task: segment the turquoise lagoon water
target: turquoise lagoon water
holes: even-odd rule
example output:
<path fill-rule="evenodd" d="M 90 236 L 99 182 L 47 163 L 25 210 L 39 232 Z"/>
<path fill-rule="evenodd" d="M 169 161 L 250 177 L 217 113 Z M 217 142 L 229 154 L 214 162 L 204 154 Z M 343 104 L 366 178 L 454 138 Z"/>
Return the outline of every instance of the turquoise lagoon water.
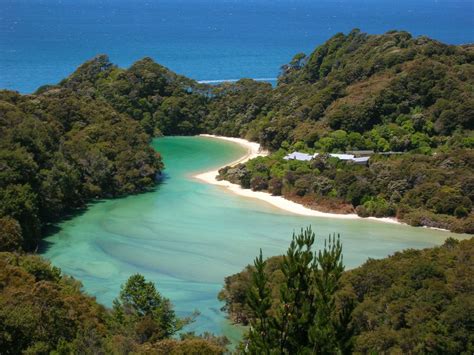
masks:
<path fill-rule="evenodd" d="M 180 315 L 185 315 L 197 309 L 202 313 L 190 328 L 198 332 L 211 331 L 220 334 L 235 335 L 220 309 L 221 305 L 216 298 L 225 277 L 239 271 L 253 260 L 261 247 L 265 256 L 281 254 L 286 250 L 294 230 L 311 224 L 319 239 L 319 246 L 329 233 L 340 232 L 344 250 L 344 260 L 347 267 L 358 266 L 370 257 L 379 259 L 404 248 L 422 248 L 440 244 L 453 233 L 364 220 L 344 220 L 299 216 L 280 211 L 264 202 L 235 195 L 220 187 L 203 183 L 193 178 L 193 174 L 221 166 L 245 154 L 243 148 L 233 143 L 202 137 L 167 137 L 154 140 L 153 146 L 163 154 L 166 167 L 164 181 L 152 192 L 93 204 L 85 213 L 61 224 L 59 232 L 48 238 L 44 255 L 65 272 L 81 280 L 86 291 L 108 306 L 119 292 L 120 286 L 131 274 L 138 272 L 155 282 L 160 292 L 171 299 Z"/>

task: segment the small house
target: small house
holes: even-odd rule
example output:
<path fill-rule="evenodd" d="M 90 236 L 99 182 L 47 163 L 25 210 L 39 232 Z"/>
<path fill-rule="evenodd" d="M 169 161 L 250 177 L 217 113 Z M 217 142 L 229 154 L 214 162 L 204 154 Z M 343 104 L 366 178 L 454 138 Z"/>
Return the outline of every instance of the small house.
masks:
<path fill-rule="evenodd" d="M 342 160 L 347 161 L 351 161 L 356 164 L 365 165 L 367 164 L 370 158 L 369 156 L 357 157 L 356 158 L 353 154 L 331 153 L 330 152 L 329 156 Z M 305 153 L 298 152 L 294 152 L 289 154 L 284 157 L 285 160 L 290 160 L 309 161 L 317 157 L 320 153 L 316 153 L 312 155 Z"/>

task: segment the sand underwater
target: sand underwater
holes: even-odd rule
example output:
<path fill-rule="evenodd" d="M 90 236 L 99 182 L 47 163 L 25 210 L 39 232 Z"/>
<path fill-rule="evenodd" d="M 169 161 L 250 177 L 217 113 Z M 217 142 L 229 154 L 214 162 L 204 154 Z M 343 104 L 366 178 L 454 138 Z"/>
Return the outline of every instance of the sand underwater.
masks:
<path fill-rule="evenodd" d="M 156 283 L 158 290 L 172 301 L 178 314 L 186 315 L 197 309 L 202 313 L 188 329 L 198 332 L 209 331 L 238 338 L 238 329 L 229 325 L 220 309 L 222 304 L 216 299 L 225 277 L 239 271 L 253 260 L 261 247 L 265 257 L 280 254 L 286 250 L 294 230 L 311 225 L 319 238 L 318 245 L 330 233 L 340 233 L 343 244 L 345 265 L 350 268 L 360 265 L 368 258 L 380 258 L 406 248 L 422 248 L 440 244 L 453 233 L 366 220 L 347 220 L 293 215 L 278 209 L 265 202 L 236 195 L 219 186 L 209 185 L 192 177 L 197 173 L 207 171 L 233 161 L 245 154 L 245 149 L 235 143 L 203 137 L 166 137 L 153 140 L 153 146 L 163 155 L 166 166 L 164 181 L 154 190 L 143 194 L 95 203 L 85 212 L 60 224 L 58 232 L 47 238 L 43 254 L 66 273 L 82 280 L 85 291 L 97 297 L 98 301 L 109 306 L 118 294 L 121 284 L 133 273 L 140 273 Z"/>

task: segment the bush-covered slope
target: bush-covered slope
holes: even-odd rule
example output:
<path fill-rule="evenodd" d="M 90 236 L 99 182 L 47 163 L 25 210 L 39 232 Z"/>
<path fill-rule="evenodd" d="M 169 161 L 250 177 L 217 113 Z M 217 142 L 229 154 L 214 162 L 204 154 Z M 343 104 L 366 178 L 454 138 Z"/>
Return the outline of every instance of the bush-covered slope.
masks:
<path fill-rule="evenodd" d="M 345 271 L 341 279 L 341 286 L 336 295 L 341 300 L 352 299 L 355 303 L 351 323 L 355 353 L 409 353 L 422 354 L 426 353 L 449 354 L 472 353 L 474 346 L 473 327 L 474 303 L 473 272 L 474 239 L 460 241 L 448 239 L 443 246 L 421 250 L 406 250 L 384 259 L 376 260 L 369 259 L 366 263 L 356 269 Z M 225 308 L 233 320 L 242 324 L 247 324 L 252 313 L 249 302 L 250 286 L 255 278 L 253 266 L 249 266 L 241 272 L 226 278 L 224 287 L 219 296 L 226 303 Z M 282 263 L 283 257 L 273 257 L 268 259 L 265 265 L 265 271 L 272 301 L 269 313 L 274 314 L 281 305 L 279 299 L 283 291 L 282 284 L 285 278 Z"/>
<path fill-rule="evenodd" d="M 287 144 L 299 143 L 324 151 L 362 149 L 427 152 L 438 147 L 473 147 L 472 131 L 474 124 L 474 51 L 472 46 L 452 46 L 424 37 L 413 38 L 408 32 L 394 31 L 381 35 L 370 35 L 354 30 L 346 35 L 338 33 L 309 55 L 297 54 L 289 64 L 283 66 L 277 87 L 247 79 L 215 86 L 204 85 L 176 74 L 146 57 L 126 69 L 117 68 L 103 55 L 85 63 L 58 85 L 87 96 L 103 98 L 120 112 L 126 113 L 140 122 L 149 134 L 159 130 L 165 134 L 193 134 L 202 132 L 244 137 L 261 142 L 265 147 L 275 150 Z M 39 91 L 49 90 L 55 87 L 47 86 Z"/>
<path fill-rule="evenodd" d="M 196 337 L 191 333 L 182 335 L 180 340 L 170 338 L 184 321 L 176 317 L 170 303 L 157 292 L 153 284 L 145 281 L 141 275 L 133 275 L 122 288 L 120 295 L 115 301 L 113 310 L 101 306 L 91 297 L 83 293 L 79 282 L 69 277 L 62 275 L 60 270 L 38 256 L 13 253 L 0 253 L 0 348 L 2 354 L 173 354 L 222 354 L 224 350 L 222 346 L 226 342 L 209 334 L 202 337 Z"/>
<path fill-rule="evenodd" d="M 124 113 L 141 123 L 142 127 L 150 134 L 155 135 L 163 134 L 168 135 L 176 134 L 187 135 L 199 133 L 203 128 L 204 117 L 207 113 L 208 86 L 199 84 L 195 81 L 179 75 L 156 63 L 150 58 L 145 58 L 136 62 L 129 69 L 121 69 L 111 63 L 106 55 L 100 55 L 80 66 L 72 75 L 61 82 L 58 86 L 72 89 L 82 95 L 104 99 L 120 113 Z"/>
<path fill-rule="evenodd" d="M 445 145 L 460 147 L 472 146 L 472 136 L 468 132 L 474 128 L 474 50 L 472 46 L 459 46 L 447 45 L 425 37 L 412 37 L 408 32 L 392 31 L 382 35 L 370 35 L 354 30 L 346 35 L 338 33 L 309 55 L 297 54 L 289 64 L 283 66 L 277 87 L 247 79 L 215 86 L 204 85 L 179 75 L 147 58 L 140 60 L 127 69 L 121 69 L 112 64 L 104 54 L 83 64 L 68 78 L 62 81 L 59 86 L 71 89 L 83 96 L 104 98 L 117 110 L 138 120 L 150 134 L 159 129 L 165 134 L 192 134 L 203 132 L 245 137 L 261 142 L 265 147 L 275 150 L 287 143 L 301 142 L 309 147 L 328 151 L 350 149 L 364 149 L 406 151 L 418 150 L 422 152 Z M 50 90 L 58 86 L 44 86 L 39 92 Z M 350 135 L 342 140 L 332 135 Z"/>
<path fill-rule="evenodd" d="M 275 152 L 269 157 L 256 159 L 236 168 L 221 170 L 221 177 L 255 190 L 264 190 L 276 195 L 282 195 L 313 208 L 344 213 L 355 212 L 362 216 L 393 216 L 413 225 L 423 225 L 448 229 L 459 232 L 474 233 L 472 166 L 472 150 L 474 146 L 474 51 L 472 46 L 449 46 L 425 37 L 414 38 L 406 32 L 393 31 L 382 35 L 368 35 L 354 29 L 349 35 L 337 34 L 309 55 L 299 54 L 287 65 L 283 66 L 278 85 L 274 90 L 253 89 L 254 94 L 245 92 L 247 106 L 241 104 L 239 117 L 249 117 L 238 134 L 257 140 Z M 285 154 L 296 150 L 310 152 L 343 152 L 351 150 L 368 150 L 376 152 L 397 152 L 403 154 L 388 156 L 372 156 L 368 166 L 358 166 L 322 156 L 310 162 L 289 162 L 282 160 Z M 240 102 L 233 95 L 228 95 L 216 102 L 225 107 Z M 215 132 L 225 133 L 220 126 Z"/>
<path fill-rule="evenodd" d="M 413 226 L 427 226 L 441 228 L 463 233 L 474 233 L 474 217 L 473 213 L 474 189 L 474 151 L 470 149 L 458 149 L 432 155 L 406 154 L 389 157 L 376 155 L 371 157 L 368 166 L 358 165 L 325 155 L 321 155 L 311 161 L 294 161 L 283 160 L 286 150 L 281 150 L 267 157 L 260 157 L 234 167 L 227 167 L 220 170 L 220 178 L 257 191 L 266 191 L 274 195 L 279 195 L 319 210 L 342 213 L 356 213 L 363 217 L 373 216 L 380 217 L 395 217 Z"/>
<path fill-rule="evenodd" d="M 3 225 L 19 223 L 22 233 L 22 241 L 8 247 L 0 244 L 0 249 L 9 250 L 22 246 L 28 249 L 35 248 L 40 237 L 43 227 L 77 208 L 84 207 L 86 203 L 96 198 L 111 197 L 142 191 L 154 185 L 156 175 L 162 167 L 160 156 L 149 146 L 150 136 L 145 133 L 138 123 L 113 109 L 107 102 L 81 95 L 69 89 L 54 89 L 38 95 L 22 95 L 7 91 L 0 92 L 0 226 L 0 240 L 9 239 L 10 231 Z"/>
<path fill-rule="evenodd" d="M 0 217 L 11 218 L 0 222 L 11 226 L 15 219 L 21 227 L 25 247 L 34 249 L 44 226 L 94 198 L 108 197 L 141 191 L 152 185 L 161 165 L 159 159 L 148 145 L 149 138 L 154 135 L 213 133 L 256 140 L 277 153 L 268 158 L 248 163 L 238 174 L 244 182 L 227 173 L 223 177 L 253 188 L 284 195 L 314 207 L 343 212 L 357 211 L 360 215 L 397 216 L 414 225 L 428 225 L 472 233 L 472 160 L 474 113 L 474 51 L 472 46 L 449 46 L 424 37 L 413 38 L 409 33 L 395 31 L 380 35 L 368 35 L 355 30 L 346 35 L 338 33 L 308 56 L 299 53 L 289 64 L 284 66 L 276 88 L 247 79 L 216 86 L 203 85 L 177 74 L 145 57 L 127 69 L 117 68 L 103 54 L 83 64 L 70 76 L 58 84 L 41 87 L 35 95 L 21 95 L 7 91 L 0 92 Z M 338 152 L 352 149 L 369 149 L 377 152 L 392 151 L 410 153 L 404 157 L 375 158 L 367 169 L 337 163 L 287 164 L 281 161 L 282 154 L 292 150 Z M 437 202 L 429 194 L 437 188 Z"/>
<path fill-rule="evenodd" d="M 307 57 L 299 55 L 290 64 L 283 67 L 283 72 L 272 99 L 274 117 L 260 134 L 263 144 L 278 149 L 284 140 L 291 142 L 302 139 L 308 146 L 330 151 L 334 149 L 366 149 L 403 151 L 438 146 L 446 142 L 447 137 L 457 131 L 472 130 L 474 126 L 474 54 L 473 47 L 450 46 L 425 37 L 413 38 L 409 33 L 392 31 L 382 35 L 368 35 L 355 30 L 347 35 L 337 34 Z M 332 130 L 343 130 L 348 133 L 353 132 L 354 140 L 333 148 L 328 142 L 320 143 L 321 138 L 329 137 Z M 286 122 L 285 126 L 289 134 L 288 138 L 264 134 L 266 129 L 272 130 L 272 123 L 281 119 Z M 415 133 L 422 142 L 417 143 L 410 139 Z"/>

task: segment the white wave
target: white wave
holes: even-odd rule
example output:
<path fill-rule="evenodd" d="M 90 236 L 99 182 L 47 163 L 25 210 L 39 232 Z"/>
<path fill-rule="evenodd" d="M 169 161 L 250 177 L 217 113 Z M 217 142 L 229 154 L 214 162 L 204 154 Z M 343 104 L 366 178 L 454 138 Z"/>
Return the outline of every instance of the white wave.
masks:
<path fill-rule="evenodd" d="M 207 84 L 213 84 L 229 82 L 236 82 L 240 80 L 241 79 L 218 79 L 216 80 L 198 80 L 198 83 Z M 259 81 L 276 81 L 279 79 L 275 78 L 251 78 L 252 80 Z"/>

